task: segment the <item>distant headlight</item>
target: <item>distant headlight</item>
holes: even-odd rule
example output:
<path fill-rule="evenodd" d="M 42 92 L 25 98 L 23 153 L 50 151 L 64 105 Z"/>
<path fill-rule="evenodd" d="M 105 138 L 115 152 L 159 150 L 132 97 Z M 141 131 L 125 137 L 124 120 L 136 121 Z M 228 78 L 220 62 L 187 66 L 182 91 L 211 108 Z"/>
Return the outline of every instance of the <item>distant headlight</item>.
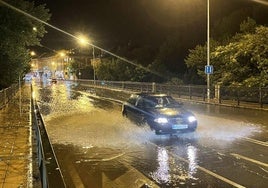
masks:
<path fill-rule="evenodd" d="M 164 124 L 168 123 L 168 119 L 166 118 L 156 118 L 154 121 L 160 124 Z"/>
<path fill-rule="evenodd" d="M 188 119 L 189 122 L 191 123 L 197 120 L 195 117 L 196 116 L 189 116 Z"/>

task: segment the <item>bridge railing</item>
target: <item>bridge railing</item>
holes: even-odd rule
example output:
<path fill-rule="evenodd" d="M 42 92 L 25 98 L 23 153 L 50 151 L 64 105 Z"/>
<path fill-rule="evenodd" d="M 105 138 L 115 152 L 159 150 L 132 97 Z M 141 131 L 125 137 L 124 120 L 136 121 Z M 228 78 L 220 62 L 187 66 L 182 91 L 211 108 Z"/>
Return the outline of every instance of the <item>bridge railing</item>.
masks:
<path fill-rule="evenodd" d="M 37 156 L 38 164 L 41 180 L 42 188 L 53 188 L 55 187 L 60 188 L 64 188 L 66 187 L 59 165 L 57 161 L 56 156 L 46 130 L 46 127 L 41 114 L 39 111 L 39 108 L 36 101 L 32 95 L 31 100 L 31 110 L 32 122 L 33 130 L 34 128 L 36 134 Z"/>
<path fill-rule="evenodd" d="M 146 92 L 165 93 L 184 99 L 195 100 L 212 103 L 216 103 L 229 105 L 234 106 L 249 106 L 259 108 L 268 108 L 268 88 L 240 87 L 226 87 L 218 85 L 214 86 L 210 88 L 210 100 L 207 99 L 207 86 L 201 85 L 186 85 L 164 84 L 154 83 L 140 82 L 118 81 L 82 80 L 78 80 L 76 81 L 82 85 L 88 85 L 96 87 L 106 88 L 113 89 L 118 89 L 126 91 L 135 92 Z"/>

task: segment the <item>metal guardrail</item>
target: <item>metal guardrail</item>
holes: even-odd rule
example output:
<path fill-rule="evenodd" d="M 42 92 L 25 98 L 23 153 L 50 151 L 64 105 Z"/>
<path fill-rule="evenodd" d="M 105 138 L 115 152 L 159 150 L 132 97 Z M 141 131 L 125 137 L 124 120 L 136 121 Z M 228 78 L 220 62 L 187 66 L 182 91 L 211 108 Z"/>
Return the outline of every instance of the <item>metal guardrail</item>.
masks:
<path fill-rule="evenodd" d="M 10 100 L 14 97 L 19 89 L 19 84 L 14 84 L 9 87 L 2 90 L 0 90 L 0 109 L 1 109 L 7 105 Z"/>
<path fill-rule="evenodd" d="M 37 149 L 38 166 L 39 168 L 41 179 L 42 187 L 45 188 L 53 188 L 55 187 L 60 188 L 64 188 L 66 187 L 59 165 L 57 161 L 56 156 L 48 136 L 42 116 L 39 111 L 39 108 L 36 101 L 32 95 L 31 100 L 31 106 L 32 124 L 36 131 Z"/>
<path fill-rule="evenodd" d="M 120 89 L 125 91 L 136 92 L 143 92 L 166 93 L 172 95 L 179 98 L 193 100 L 201 101 L 216 104 L 224 104 L 234 106 L 251 106 L 257 108 L 268 108 L 268 88 L 257 88 L 235 87 L 225 87 L 217 86 L 211 87 L 210 100 L 207 99 L 207 86 L 201 85 L 180 85 L 168 84 L 148 83 L 140 82 L 116 81 L 82 80 L 75 80 L 82 85 L 87 85 L 104 88 L 116 89 Z"/>

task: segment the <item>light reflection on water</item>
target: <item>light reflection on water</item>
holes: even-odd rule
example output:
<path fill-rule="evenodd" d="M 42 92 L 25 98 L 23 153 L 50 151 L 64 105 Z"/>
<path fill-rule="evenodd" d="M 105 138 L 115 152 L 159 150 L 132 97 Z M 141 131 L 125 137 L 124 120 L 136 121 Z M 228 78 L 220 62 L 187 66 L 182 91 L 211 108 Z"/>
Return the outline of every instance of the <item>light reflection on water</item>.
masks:
<path fill-rule="evenodd" d="M 180 157 L 172 154 L 168 151 L 166 147 L 158 147 L 157 150 L 157 158 L 156 158 L 158 165 L 155 171 L 151 172 L 150 175 L 155 181 L 161 184 L 167 184 L 173 186 L 177 186 L 178 184 L 183 185 L 190 181 L 192 185 L 195 185 L 195 181 L 199 179 L 195 177 L 195 175 L 198 169 L 197 158 L 197 150 L 195 146 L 193 146 L 189 145 L 186 150 L 187 154 L 187 160 Z M 181 160 L 179 164 L 176 162 L 177 158 L 183 159 Z M 188 164 L 188 170 L 186 165 L 183 165 L 182 163 Z"/>
<path fill-rule="evenodd" d="M 187 147 L 187 157 L 189 162 L 188 169 L 188 174 L 189 178 L 194 178 L 194 175 L 197 171 L 198 165 L 196 160 L 197 150 L 195 147 L 190 145 L 190 146 Z"/>
<path fill-rule="evenodd" d="M 40 90 L 38 91 L 33 91 L 39 95 L 36 95 L 37 101 L 38 101 L 41 108 L 41 113 L 46 116 L 46 118 L 50 119 L 50 118 L 70 115 L 71 116 L 79 112 L 91 112 L 94 107 L 93 100 L 86 96 L 73 91 L 72 89 L 72 85 L 68 84 L 64 85 L 64 84 L 54 84 L 50 85 L 46 85 L 46 87 L 42 88 L 37 88 L 36 86 L 35 90 Z"/>
<path fill-rule="evenodd" d="M 151 175 L 154 180 L 157 180 L 158 183 L 166 183 L 170 181 L 170 173 L 169 162 L 169 158 L 167 150 L 163 147 L 158 147 L 157 150 L 157 157 L 158 165 L 159 165 L 156 170 L 156 171 L 151 174 L 153 175 Z"/>

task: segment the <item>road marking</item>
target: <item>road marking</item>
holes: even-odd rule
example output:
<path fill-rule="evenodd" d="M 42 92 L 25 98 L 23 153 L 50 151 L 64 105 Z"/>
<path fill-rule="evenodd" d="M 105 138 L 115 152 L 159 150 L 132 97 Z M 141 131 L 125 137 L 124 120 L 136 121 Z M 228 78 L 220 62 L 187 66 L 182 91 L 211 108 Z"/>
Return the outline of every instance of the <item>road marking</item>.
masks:
<path fill-rule="evenodd" d="M 222 176 L 215 173 L 205 168 L 198 165 L 196 165 L 196 168 L 214 177 L 218 179 L 235 187 L 240 188 L 246 188 L 246 187 L 239 184 Z M 174 157 L 176 156 L 178 159 L 188 164 L 189 164 L 191 163 L 187 160 L 179 156 L 168 151 L 168 153 Z M 159 147 L 159 146 L 151 142 L 148 142 L 151 144 L 157 147 Z"/>
<path fill-rule="evenodd" d="M 80 161 L 87 162 L 105 162 L 113 160 L 122 156 L 126 154 L 124 152 L 119 154 L 118 155 L 107 158 L 93 159 L 88 159 L 82 160 Z"/>
<path fill-rule="evenodd" d="M 206 173 L 216 178 L 222 180 L 220 181 L 224 181 L 224 182 L 229 184 L 235 187 L 240 188 L 247 188 L 243 186 L 224 177 L 217 174 L 198 165 L 197 164 L 197 168 Z"/>
<path fill-rule="evenodd" d="M 117 155 L 109 158 L 105 158 L 101 160 L 103 161 L 110 161 L 120 157 L 124 155 L 125 155 L 124 151 L 123 153 Z"/>
<path fill-rule="evenodd" d="M 246 157 L 238 154 L 232 153 L 229 154 L 233 156 L 234 156 L 234 157 L 243 159 L 247 161 L 249 161 L 256 164 L 266 167 L 268 167 L 268 164 L 266 163 L 264 163 L 260 161 Z"/>
<path fill-rule="evenodd" d="M 266 146 L 268 146 L 268 142 L 265 142 L 253 139 L 245 137 L 242 138 L 242 139 L 247 141 L 253 143 L 264 146 L 268 147 Z"/>
<path fill-rule="evenodd" d="M 104 174 L 106 173 L 102 173 L 102 183 L 103 187 L 122 187 L 120 186 L 129 187 L 145 187 L 145 185 L 148 185 L 149 187 L 156 188 L 161 188 L 151 180 L 147 178 L 144 174 L 140 172 L 136 169 L 130 165 L 123 162 L 124 166 L 128 169 L 124 174 L 120 176 L 115 179 L 111 179 Z"/>

